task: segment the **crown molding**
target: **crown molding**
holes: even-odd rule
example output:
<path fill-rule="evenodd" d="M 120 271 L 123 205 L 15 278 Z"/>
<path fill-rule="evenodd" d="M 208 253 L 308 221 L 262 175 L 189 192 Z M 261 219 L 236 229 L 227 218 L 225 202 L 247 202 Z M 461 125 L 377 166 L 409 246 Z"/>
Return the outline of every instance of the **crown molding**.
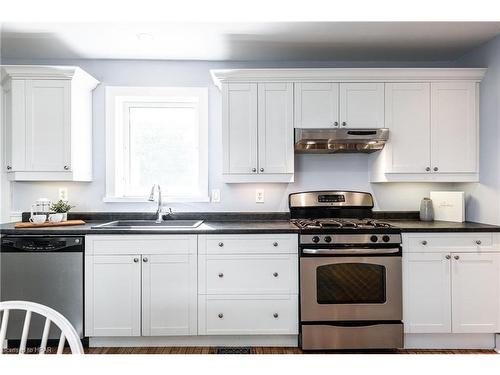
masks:
<path fill-rule="evenodd" d="M 213 70 L 210 71 L 214 84 L 220 89 L 223 83 L 254 82 L 371 82 L 398 82 L 464 80 L 480 82 L 483 78 L 487 70 L 486 68 L 318 68 L 308 69 L 235 69 Z"/>

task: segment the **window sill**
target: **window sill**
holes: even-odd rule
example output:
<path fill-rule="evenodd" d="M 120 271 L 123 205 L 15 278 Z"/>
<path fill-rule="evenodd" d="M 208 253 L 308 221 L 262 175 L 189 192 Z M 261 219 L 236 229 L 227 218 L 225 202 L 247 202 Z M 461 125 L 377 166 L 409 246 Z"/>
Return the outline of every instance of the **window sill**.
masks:
<path fill-rule="evenodd" d="M 164 204 L 173 203 L 206 203 L 210 202 L 210 198 L 208 196 L 194 197 L 174 197 L 162 196 L 162 200 Z M 106 196 L 101 200 L 106 203 L 150 203 L 152 204 L 157 202 L 150 202 L 147 198 L 141 197 L 122 197 L 110 196 Z"/>

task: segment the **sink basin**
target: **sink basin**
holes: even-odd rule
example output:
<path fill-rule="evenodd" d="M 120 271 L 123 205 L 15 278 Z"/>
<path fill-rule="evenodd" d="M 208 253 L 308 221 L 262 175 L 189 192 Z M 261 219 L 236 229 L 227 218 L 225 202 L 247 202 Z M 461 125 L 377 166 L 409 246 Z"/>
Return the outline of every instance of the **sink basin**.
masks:
<path fill-rule="evenodd" d="M 148 230 L 153 229 L 159 230 L 178 229 L 191 229 L 196 228 L 202 224 L 204 220 L 167 220 L 157 224 L 154 220 L 119 220 L 91 227 L 94 229 L 117 229 L 121 230 L 130 229 L 144 229 Z"/>

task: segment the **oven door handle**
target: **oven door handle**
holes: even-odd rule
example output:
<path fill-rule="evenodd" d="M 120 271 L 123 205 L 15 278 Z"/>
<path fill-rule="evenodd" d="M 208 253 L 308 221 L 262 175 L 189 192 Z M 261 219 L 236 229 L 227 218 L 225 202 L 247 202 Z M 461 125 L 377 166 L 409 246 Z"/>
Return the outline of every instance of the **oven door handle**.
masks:
<path fill-rule="evenodd" d="M 339 249 L 309 249 L 302 249 L 303 254 L 321 255 L 325 254 L 328 255 L 351 255 L 372 254 L 392 254 L 400 252 L 400 248 L 361 248 Z"/>

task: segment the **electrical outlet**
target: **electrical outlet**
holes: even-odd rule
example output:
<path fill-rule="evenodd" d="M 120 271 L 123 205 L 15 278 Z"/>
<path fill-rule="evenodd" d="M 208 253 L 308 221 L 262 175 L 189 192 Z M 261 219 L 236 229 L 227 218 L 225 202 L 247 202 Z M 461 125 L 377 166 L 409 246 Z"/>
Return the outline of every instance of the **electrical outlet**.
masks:
<path fill-rule="evenodd" d="M 256 203 L 264 203 L 264 189 L 256 189 L 256 193 L 255 198 Z"/>
<path fill-rule="evenodd" d="M 67 201 L 68 199 L 68 189 L 66 187 L 63 187 L 59 188 L 58 196 L 60 200 Z"/>
<path fill-rule="evenodd" d="M 219 203 L 221 198 L 220 194 L 220 190 L 218 189 L 212 189 L 211 194 L 211 201 L 214 203 Z"/>

